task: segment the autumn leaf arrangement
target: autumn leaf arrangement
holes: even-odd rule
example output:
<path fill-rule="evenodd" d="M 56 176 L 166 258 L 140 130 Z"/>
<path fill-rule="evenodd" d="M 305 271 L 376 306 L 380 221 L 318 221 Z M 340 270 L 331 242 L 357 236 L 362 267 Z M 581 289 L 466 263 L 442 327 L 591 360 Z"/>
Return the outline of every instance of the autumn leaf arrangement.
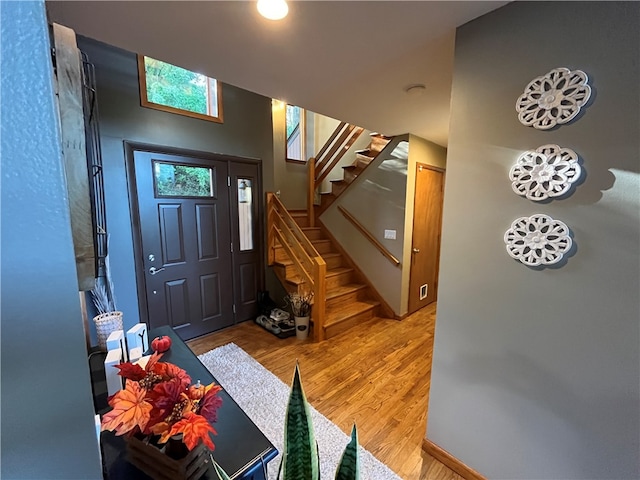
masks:
<path fill-rule="evenodd" d="M 222 403 L 219 393 L 221 387 L 212 383 L 206 386 L 198 382 L 192 385 L 190 376 L 182 369 L 173 364 L 158 361 L 163 354 L 153 353 L 145 367 L 127 362 L 117 365 L 120 375 L 126 379 L 125 388 L 109 398 L 107 403 L 114 408 L 103 416 L 100 429 L 114 431 L 116 435 L 132 436 L 137 435 L 151 436 L 158 445 L 164 444 L 171 438 L 181 437 L 182 441 L 190 452 L 201 442 L 210 450 L 214 450 L 215 446 L 209 434 L 217 434 L 212 424 L 217 421 L 217 412 Z"/>

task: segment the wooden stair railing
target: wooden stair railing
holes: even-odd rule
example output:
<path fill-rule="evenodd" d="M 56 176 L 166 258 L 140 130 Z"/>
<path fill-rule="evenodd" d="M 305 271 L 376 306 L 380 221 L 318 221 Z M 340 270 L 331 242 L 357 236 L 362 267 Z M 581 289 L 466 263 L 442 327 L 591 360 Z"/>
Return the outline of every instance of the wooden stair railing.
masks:
<path fill-rule="evenodd" d="M 271 267 L 276 261 L 275 257 L 276 241 L 281 245 L 295 266 L 301 277 L 313 292 L 314 296 L 311 315 L 314 328 L 314 339 L 319 342 L 325 339 L 324 327 L 326 316 L 325 308 L 326 300 L 326 263 L 275 194 L 267 191 L 267 223 L 268 263 Z"/>
<path fill-rule="evenodd" d="M 341 121 L 332 134 L 316 156 L 309 159 L 308 164 L 308 190 L 307 207 L 309 223 L 311 227 L 315 226 L 314 199 L 314 195 L 316 190 L 362 133 L 365 129 Z"/>

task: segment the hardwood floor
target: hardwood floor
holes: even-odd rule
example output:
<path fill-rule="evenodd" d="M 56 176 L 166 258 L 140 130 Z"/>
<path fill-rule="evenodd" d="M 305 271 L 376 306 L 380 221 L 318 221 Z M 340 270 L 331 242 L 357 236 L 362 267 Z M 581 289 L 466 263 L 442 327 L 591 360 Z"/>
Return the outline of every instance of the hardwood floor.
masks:
<path fill-rule="evenodd" d="M 422 451 L 421 445 L 425 432 L 436 307 L 434 302 L 401 321 L 386 319 L 373 319 L 354 327 L 342 334 L 324 342 L 300 341 L 295 338 L 279 339 L 252 322 L 246 322 L 213 334 L 190 341 L 188 345 L 198 355 L 216 347 L 231 342 L 235 343 L 287 384 L 291 383 L 295 361 L 299 360 L 303 383 L 308 400 L 314 407 L 348 434 L 353 422 L 357 422 L 360 443 L 405 480 L 461 480 L 462 478 L 432 457 Z"/>

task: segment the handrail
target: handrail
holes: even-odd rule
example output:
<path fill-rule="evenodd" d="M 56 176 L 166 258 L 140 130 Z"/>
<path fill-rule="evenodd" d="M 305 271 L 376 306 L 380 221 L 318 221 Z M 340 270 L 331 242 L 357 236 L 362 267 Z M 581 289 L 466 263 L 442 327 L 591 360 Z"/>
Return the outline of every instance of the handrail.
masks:
<path fill-rule="evenodd" d="M 350 213 L 343 207 L 340 204 L 337 208 L 353 226 L 361 232 L 384 256 L 396 266 L 400 266 L 401 262 L 392 254 Z"/>
<path fill-rule="evenodd" d="M 341 121 L 332 134 L 325 143 L 316 156 L 309 159 L 308 164 L 308 189 L 307 208 L 309 221 L 309 225 L 313 226 L 315 221 L 314 214 L 314 193 L 316 190 L 362 133 L 365 129 Z"/>
<path fill-rule="evenodd" d="M 317 341 L 324 340 L 325 307 L 326 301 L 326 263 L 275 194 L 267 191 L 267 223 L 268 263 L 271 267 L 275 262 L 276 239 L 278 241 L 295 266 L 302 279 L 306 282 L 314 293 L 314 299 L 312 307 L 312 315 L 314 327 L 314 336 Z"/>

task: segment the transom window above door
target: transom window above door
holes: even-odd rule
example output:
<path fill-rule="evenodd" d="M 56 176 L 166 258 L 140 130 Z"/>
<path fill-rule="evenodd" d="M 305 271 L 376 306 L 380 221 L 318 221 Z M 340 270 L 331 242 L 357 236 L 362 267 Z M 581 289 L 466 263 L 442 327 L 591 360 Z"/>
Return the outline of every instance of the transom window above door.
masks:
<path fill-rule="evenodd" d="M 147 56 L 138 55 L 139 85 L 142 106 L 219 123 L 223 123 L 222 94 L 221 83 L 215 79 Z"/>

